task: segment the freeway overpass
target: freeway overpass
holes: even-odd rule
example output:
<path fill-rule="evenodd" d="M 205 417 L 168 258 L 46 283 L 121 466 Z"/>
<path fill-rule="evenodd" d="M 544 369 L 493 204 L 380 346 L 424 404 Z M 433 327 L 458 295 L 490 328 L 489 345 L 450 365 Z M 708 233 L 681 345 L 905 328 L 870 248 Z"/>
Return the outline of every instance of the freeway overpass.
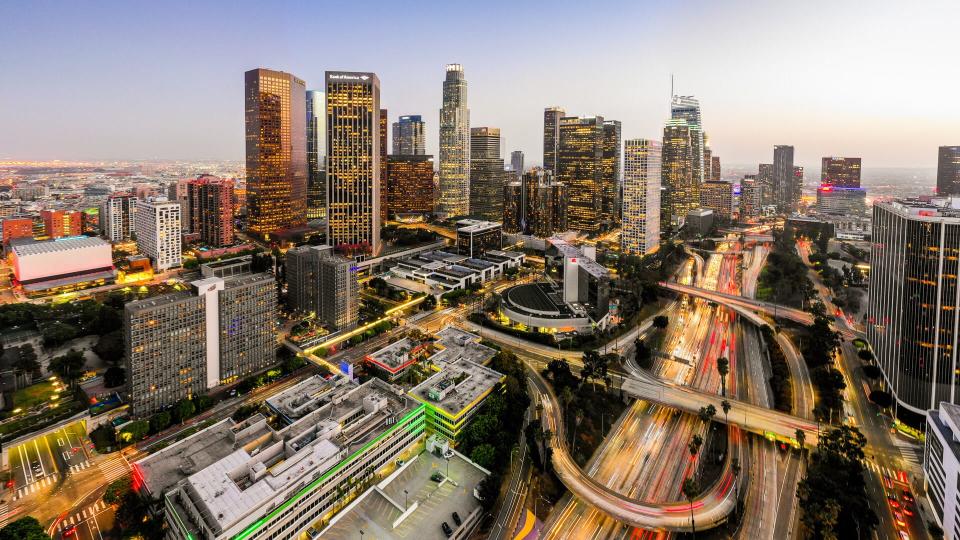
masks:
<path fill-rule="evenodd" d="M 731 307 L 736 306 L 762 312 L 771 316 L 788 319 L 806 325 L 812 324 L 814 318 L 810 313 L 794 308 L 747 298 L 741 296 L 728 294 L 674 282 L 659 282 L 660 287 L 677 292 L 699 297 Z"/>

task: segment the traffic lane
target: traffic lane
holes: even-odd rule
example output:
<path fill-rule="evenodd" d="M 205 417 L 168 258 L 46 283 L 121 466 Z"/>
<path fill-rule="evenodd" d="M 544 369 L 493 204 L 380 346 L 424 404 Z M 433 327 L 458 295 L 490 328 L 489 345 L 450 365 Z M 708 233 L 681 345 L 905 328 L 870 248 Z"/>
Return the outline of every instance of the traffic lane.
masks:
<path fill-rule="evenodd" d="M 48 441 L 50 445 L 54 450 L 56 455 L 61 458 L 66 470 L 73 466 L 78 466 L 84 463 L 87 459 L 84 443 L 75 432 L 72 425 L 60 429 L 53 433 L 48 435 Z"/>
<path fill-rule="evenodd" d="M 105 535 L 109 535 L 113 527 L 115 518 L 115 510 L 111 505 L 95 511 L 81 512 L 81 521 L 71 525 L 64 525 L 54 534 L 54 539 L 71 540 L 103 540 Z"/>

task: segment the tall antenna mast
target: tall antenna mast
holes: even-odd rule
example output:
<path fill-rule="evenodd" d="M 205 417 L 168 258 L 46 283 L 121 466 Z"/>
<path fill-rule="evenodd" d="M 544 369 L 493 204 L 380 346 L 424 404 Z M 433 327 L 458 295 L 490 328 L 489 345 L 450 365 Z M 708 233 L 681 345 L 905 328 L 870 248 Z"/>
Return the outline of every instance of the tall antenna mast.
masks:
<path fill-rule="evenodd" d="M 670 101 L 669 101 L 671 109 L 671 117 L 672 115 L 672 103 L 674 95 L 674 76 L 671 72 L 670 77 L 671 82 L 670 93 Z"/>

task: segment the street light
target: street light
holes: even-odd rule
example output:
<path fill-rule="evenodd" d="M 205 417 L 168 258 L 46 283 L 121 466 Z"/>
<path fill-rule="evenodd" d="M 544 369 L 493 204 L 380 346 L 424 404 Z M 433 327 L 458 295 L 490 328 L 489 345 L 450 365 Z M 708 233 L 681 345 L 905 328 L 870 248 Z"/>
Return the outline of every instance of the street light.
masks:
<path fill-rule="evenodd" d="M 405 488 L 403 491 L 405 496 L 405 502 L 404 509 L 406 510 L 408 507 L 408 502 L 407 500 L 408 492 Z"/>

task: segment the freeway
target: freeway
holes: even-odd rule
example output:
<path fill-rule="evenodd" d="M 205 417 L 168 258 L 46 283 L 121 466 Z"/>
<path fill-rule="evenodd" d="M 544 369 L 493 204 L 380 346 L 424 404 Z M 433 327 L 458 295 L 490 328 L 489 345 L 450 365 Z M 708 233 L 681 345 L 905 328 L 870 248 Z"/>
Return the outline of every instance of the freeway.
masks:
<path fill-rule="evenodd" d="M 702 298 L 729 306 L 736 306 L 762 312 L 771 316 L 785 318 L 806 325 L 812 324 L 813 316 L 809 313 L 798 309 L 771 303 L 746 298 L 742 296 L 720 292 L 713 290 L 671 282 L 660 282 L 660 286 L 670 290 Z"/>

